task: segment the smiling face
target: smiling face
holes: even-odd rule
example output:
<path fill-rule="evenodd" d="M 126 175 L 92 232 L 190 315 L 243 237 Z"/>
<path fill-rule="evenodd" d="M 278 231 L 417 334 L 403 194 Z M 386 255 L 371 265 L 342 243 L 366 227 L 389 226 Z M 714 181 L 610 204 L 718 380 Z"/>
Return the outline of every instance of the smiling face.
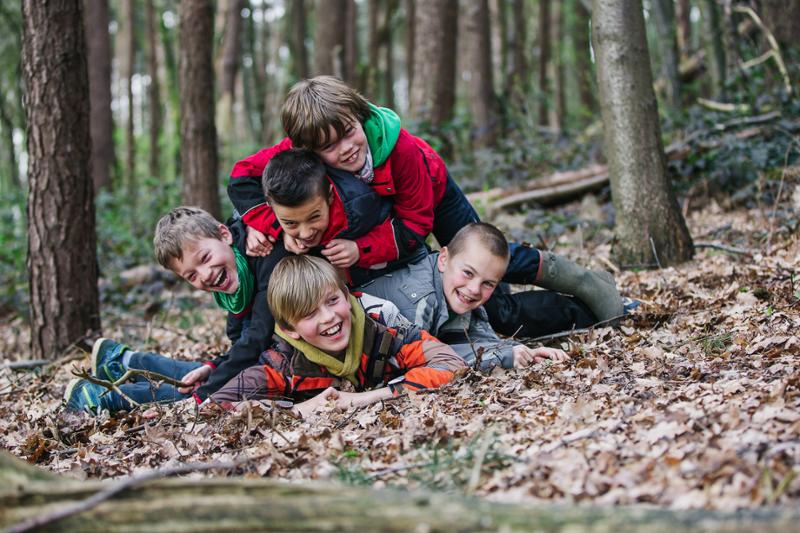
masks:
<path fill-rule="evenodd" d="M 478 242 L 472 241 L 465 244 L 463 250 L 456 255 L 450 256 L 447 247 L 442 248 L 437 261 L 438 269 L 442 274 L 444 294 L 449 308 L 458 315 L 474 310 L 487 301 L 505 273 L 507 266 L 507 259 L 494 255 Z"/>
<path fill-rule="evenodd" d="M 341 355 L 345 353 L 349 342 L 352 323 L 350 314 L 351 308 L 349 299 L 345 293 L 337 287 L 331 286 L 315 309 L 295 323 L 292 328 L 286 331 L 287 335 L 297 340 L 302 339 L 326 353 L 333 355 Z"/>
<path fill-rule="evenodd" d="M 169 268 L 196 288 L 208 292 L 221 292 L 231 294 L 235 293 L 239 286 L 239 281 L 234 252 L 231 246 L 233 240 L 229 228 L 220 224 L 219 229 L 222 239 L 207 237 L 186 241 L 182 248 L 183 254 L 181 259 L 173 258 Z"/>
<path fill-rule="evenodd" d="M 311 248 L 319 245 L 329 225 L 330 205 L 333 193 L 329 190 L 328 196 L 316 195 L 300 205 L 291 207 L 274 203 L 270 204 L 282 228 L 287 234 L 303 243 L 306 247 Z"/>
<path fill-rule="evenodd" d="M 328 142 L 319 149 L 314 150 L 324 163 L 332 167 L 350 172 L 356 172 L 362 169 L 365 163 L 368 146 L 367 139 L 361 124 L 355 117 L 349 117 L 344 134 L 340 137 L 333 126 L 329 126 L 327 138 Z"/>

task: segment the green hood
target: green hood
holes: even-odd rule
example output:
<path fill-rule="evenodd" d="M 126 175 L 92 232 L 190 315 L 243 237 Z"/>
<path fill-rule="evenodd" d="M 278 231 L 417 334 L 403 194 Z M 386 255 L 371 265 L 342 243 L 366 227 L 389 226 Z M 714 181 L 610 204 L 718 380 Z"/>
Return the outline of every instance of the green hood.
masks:
<path fill-rule="evenodd" d="M 372 112 L 368 118 L 364 121 L 363 126 L 373 160 L 373 166 L 376 167 L 382 165 L 387 160 L 397 141 L 401 127 L 400 118 L 395 112 L 388 108 L 378 107 L 370 103 L 369 106 Z"/>

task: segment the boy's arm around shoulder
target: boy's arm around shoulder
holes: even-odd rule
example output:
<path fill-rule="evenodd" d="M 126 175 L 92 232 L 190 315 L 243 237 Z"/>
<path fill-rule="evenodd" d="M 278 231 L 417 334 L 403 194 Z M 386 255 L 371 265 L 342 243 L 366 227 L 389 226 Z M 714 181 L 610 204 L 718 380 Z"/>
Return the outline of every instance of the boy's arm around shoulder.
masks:
<path fill-rule="evenodd" d="M 271 147 L 263 149 L 256 153 L 236 163 L 231 172 L 227 189 L 228 195 L 232 203 L 246 224 L 275 239 L 280 233 L 280 226 L 273 212 L 266 202 L 262 186 L 262 174 L 272 157 L 278 153 L 292 148 L 291 139 L 286 138 L 279 143 Z"/>

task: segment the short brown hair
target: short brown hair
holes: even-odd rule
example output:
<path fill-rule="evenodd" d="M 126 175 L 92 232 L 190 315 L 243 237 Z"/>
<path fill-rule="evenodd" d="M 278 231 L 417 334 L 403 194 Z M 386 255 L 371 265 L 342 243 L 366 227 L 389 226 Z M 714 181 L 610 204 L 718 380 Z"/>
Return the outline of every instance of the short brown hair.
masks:
<path fill-rule="evenodd" d="M 277 324 L 285 329 L 291 329 L 299 320 L 313 312 L 331 288 L 341 290 L 348 296 L 346 284 L 334 266 L 322 258 L 306 255 L 286 256 L 278 262 L 270 277 L 267 296 L 270 309 Z"/>
<path fill-rule="evenodd" d="M 451 257 L 455 256 L 463 251 L 469 239 L 477 239 L 484 248 L 496 257 L 508 260 L 510 255 L 508 243 L 505 237 L 501 231 L 493 225 L 482 222 L 475 222 L 467 225 L 460 229 L 453 238 L 447 245 L 448 252 Z"/>
<path fill-rule="evenodd" d="M 314 152 L 304 149 L 293 149 L 277 153 L 270 161 L 263 172 L 262 185 L 265 197 L 272 203 L 289 207 L 297 207 L 318 196 L 327 199 L 330 183 L 327 178 L 324 164 Z"/>
<path fill-rule="evenodd" d="M 329 128 L 333 127 L 339 138 L 343 137 L 348 126 L 353 118 L 363 123 L 371 113 L 368 101 L 357 91 L 334 76 L 319 76 L 300 81 L 291 88 L 281 110 L 281 121 L 285 131 L 295 147 L 319 150 L 329 142 Z"/>
<path fill-rule="evenodd" d="M 159 220 L 156 226 L 153 240 L 154 254 L 158 263 L 165 268 L 171 269 L 171 263 L 173 259 L 182 260 L 185 245 L 189 242 L 193 242 L 203 238 L 211 238 L 222 240 L 222 235 L 219 229 L 220 223 L 207 212 L 200 208 L 188 206 L 181 206 L 173 209 Z"/>

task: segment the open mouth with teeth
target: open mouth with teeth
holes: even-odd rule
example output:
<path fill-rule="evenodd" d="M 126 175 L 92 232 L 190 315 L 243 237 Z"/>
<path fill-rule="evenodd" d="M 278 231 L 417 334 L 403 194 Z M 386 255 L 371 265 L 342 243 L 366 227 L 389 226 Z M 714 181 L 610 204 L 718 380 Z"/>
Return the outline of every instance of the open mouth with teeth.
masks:
<path fill-rule="evenodd" d="M 223 292 L 230 290 L 233 282 L 232 277 L 228 273 L 227 268 L 222 268 L 218 274 L 214 281 L 211 285 L 211 289 L 216 291 Z"/>
<path fill-rule="evenodd" d="M 342 327 L 343 323 L 339 322 L 333 326 L 321 332 L 320 335 L 327 337 L 334 337 L 338 335 L 342 331 Z"/>
<path fill-rule="evenodd" d="M 470 307 L 475 305 L 480 299 L 470 297 L 463 293 L 459 291 L 455 291 L 458 300 L 464 305 Z"/>

